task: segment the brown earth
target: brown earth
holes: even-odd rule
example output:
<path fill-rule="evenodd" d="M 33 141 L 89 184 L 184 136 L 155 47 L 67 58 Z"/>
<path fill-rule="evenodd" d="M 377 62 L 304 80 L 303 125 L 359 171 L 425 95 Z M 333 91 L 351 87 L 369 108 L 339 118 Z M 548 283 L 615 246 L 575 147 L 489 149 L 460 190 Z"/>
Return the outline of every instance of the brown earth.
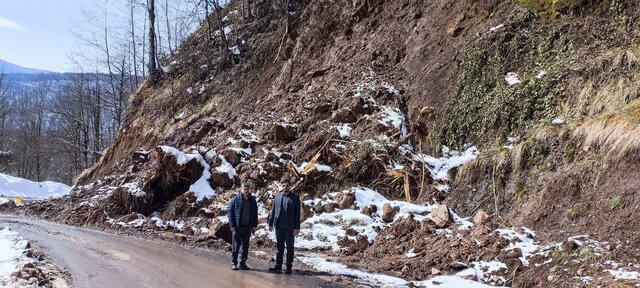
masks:
<path fill-rule="evenodd" d="M 271 196 L 282 177 L 296 177 L 289 163 L 315 162 L 330 166 L 333 171 L 306 171 L 299 192 L 310 199 L 355 186 L 368 186 L 393 199 L 410 199 L 422 204 L 435 201 L 446 203 L 461 216 L 473 217 L 479 209 L 488 213 L 490 227 L 528 226 L 544 241 L 553 242 L 578 234 L 590 234 L 597 240 L 624 244 L 624 248 L 571 265 L 578 254 L 556 255 L 569 264 L 567 272 L 553 265 L 518 270 L 511 260 L 507 284 L 520 283 L 524 286 L 575 285 L 575 275 L 584 273 L 587 264 L 601 265 L 607 258 L 638 259 L 639 221 L 633 221 L 640 207 L 637 191 L 638 138 L 640 78 L 639 5 L 637 1 L 584 1 L 573 9 L 561 10 L 557 20 L 544 20 L 512 1 L 436 1 L 294 1 L 289 34 L 285 34 L 285 21 L 270 0 L 257 6 L 262 13 L 250 20 L 230 18 L 241 54 L 232 57 L 201 28 L 183 44 L 176 55 L 161 62 L 170 69 L 155 87 L 146 82 L 131 99 L 131 109 L 114 145 L 105 152 L 99 163 L 79 177 L 75 192 L 63 198 L 29 206 L 27 213 L 74 225 L 112 226 L 104 221 L 131 221 L 158 211 L 163 220 L 203 221 L 218 228 L 207 241 L 224 248 L 222 226 L 214 225 L 215 217 L 226 215 L 226 203 L 239 179 L 253 179 L 260 191 L 260 199 L 269 209 Z M 461 268 L 450 266 L 454 259 L 468 261 L 500 257 L 500 237 L 474 230 L 487 245 L 477 250 L 473 241 L 458 241 L 435 235 L 432 228 L 406 219 L 380 234 L 394 238 L 379 238 L 368 244 L 347 241 L 354 265 L 376 271 L 390 271 L 416 280 L 432 276 L 432 269 L 451 274 Z M 466 142 L 479 146 L 481 157 L 451 172 L 451 191 L 438 192 L 424 166 L 398 153 L 402 143 L 412 144 L 416 151 L 437 155 L 444 144 L 460 149 Z M 215 199 L 198 201 L 187 191 L 202 171 L 195 162 L 179 167 L 172 156 L 155 148 L 162 144 L 188 151 L 199 150 L 204 157 L 210 148 L 222 153 L 239 174 L 232 180 L 214 169 L 221 164 L 218 156 L 211 159 Z M 378 120 L 391 110 L 406 115 L 406 131 Z M 192 235 L 182 235 L 172 227 L 158 228 L 149 220 L 141 230 L 167 232 L 178 241 L 192 241 Z M 325 213 L 353 202 L 347 198 L 343 202 L 304 208 L 310 213 Z M 146 196 L 134 197 L 120 186 L 137 180 Z M 517 72 L 522 83 L 510 87 L 505 80 L 507 72 Z M 352 132 L 343 138 L 334 126 L 349 122 Z M 420 257 L 403 259 L 410 243 L 420 252 Z M 229 148 L 251 148 L 251 155 L 241 154 Z M 403 165 L 399 171 L 388 168 L 391 162 Z M 563 118 L 565 124 L 550 124 L 555 117 Z M 376 147 L 370 142 L 377 139 L 387 143 Z M 518 138 L 507 149 L 508 137 Z M 224 13 L 236 8 L 231 2 Z M 427 243 L 422 236 L 433 236 Z M 175 116 L 185 112 L 184 120 Z"/>

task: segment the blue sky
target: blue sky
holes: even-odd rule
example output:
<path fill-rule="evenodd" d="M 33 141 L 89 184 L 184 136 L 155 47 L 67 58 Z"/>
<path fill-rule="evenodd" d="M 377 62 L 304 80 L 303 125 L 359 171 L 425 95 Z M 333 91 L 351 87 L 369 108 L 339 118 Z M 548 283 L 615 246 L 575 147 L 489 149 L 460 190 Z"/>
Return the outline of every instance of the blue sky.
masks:
<path fill-rule="evenodd" d="M 85 12 L 95 13 L 101 10 L 95 0 L 0 0 L 0 58 L 18 65 L 33 68 L 42 69 L 60 72 L 74 70 L 67 55 L 80 50 L 80 43 L 71 31 L 79 24 L 86 23 Z"/>

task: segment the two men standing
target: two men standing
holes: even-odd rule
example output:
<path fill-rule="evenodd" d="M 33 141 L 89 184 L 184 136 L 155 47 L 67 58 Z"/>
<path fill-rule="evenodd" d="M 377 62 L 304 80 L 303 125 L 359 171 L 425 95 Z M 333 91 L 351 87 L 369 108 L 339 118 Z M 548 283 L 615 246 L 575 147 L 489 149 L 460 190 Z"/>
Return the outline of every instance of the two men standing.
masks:
<path fill-rule="evenodd" d="M 283 190 L 275 196 L 270 214 L 268 223 L 270 232 L 273 232 L 275 228 L 277 247 L 276 264 L 268 270 L 272 272 L 282 272 L 284 252 L 285 245 L 287 249 L 285 274 L 291 274 L 294 255 L 294 237 L 299 234 L 300 224 L 300 200 L 298 196 L 291 191 L 290 183 L 286 181 L 283 186 Z M 229 225 L 233 233 L 232 240 L 232 270 L 250 270 L 246 263 L 250 238 L 255 231 L 258 224 L 257 205 L 256 200 L 251 194 L 250 184 L 244 181 L 241 186 L 241 192 L 232 198 L 228 211 Z M 238 268 L 238 254 L 241 249 L 240 265 Z"/>

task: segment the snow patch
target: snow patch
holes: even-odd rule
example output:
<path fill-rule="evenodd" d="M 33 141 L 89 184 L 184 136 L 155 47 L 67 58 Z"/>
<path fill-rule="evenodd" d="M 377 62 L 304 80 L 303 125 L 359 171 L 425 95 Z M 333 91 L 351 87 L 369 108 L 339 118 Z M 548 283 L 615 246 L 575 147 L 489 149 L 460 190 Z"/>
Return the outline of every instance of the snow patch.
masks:
<path fill-rule="evenodd" d="M 18 197 L 28 199 L 32 199 L 41 200 L 51 198 L 58 198 L 68 194 L 72 188 L 64 184 L 50 181 L 44 182 L 36 182 L 0 173 L 0 196 L 9 197 L 9 198 Z"/>
<path fill-rule="evenodd" d="M 505 81 L 507 82 L 508 86 L 512 86 L 520 83 L 522 82 L 518 79 L 518 75 L 514 72 L 508 72 L 505 77 Z"/>

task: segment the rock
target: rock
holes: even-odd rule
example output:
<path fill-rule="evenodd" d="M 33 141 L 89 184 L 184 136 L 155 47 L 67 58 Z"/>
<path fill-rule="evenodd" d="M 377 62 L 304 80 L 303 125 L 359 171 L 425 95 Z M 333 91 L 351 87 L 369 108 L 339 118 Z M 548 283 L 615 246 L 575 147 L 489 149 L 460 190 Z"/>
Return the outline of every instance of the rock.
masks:
<path fill-rule="evenodd" d="M 131 213 L 127 215 L 120 218 L 119 221 L 126 222 L 124 223 L 128 223 L 130 222 L 138 219 L 138 213 Z"/>
<path fill-rule="evenodd" d="M 345 230 L 346 235 L 350 236 L 354 237 L 352 236 L 357 236 L 358 234 L 358 233 L 355 229 L 351 228 L 347 228 L 346 232 Z"/>
<path fill-rule="evenodd" d="M 450 268 L 456 270 L 460 270 L 468 268 L 468 265 L 465 264 L 458 261 L 453 261 L 455 262 L 451 262 L 449 265 Z"/>
<path fill-rule="evenodd" d="M 441 271 L 433 267 L 431 269 L 431 275 L 440 275 L 441 273 Z"/>
<path fill-rule="evenodd" d="M 522 260 L 521 262 L 519 258 L 509 258 L 504 260 L 504 264 L 507 265 L 507 271 L 508 269 L 510 274 L 511 274 L 515 271 L 522 269 Z"/>
<path fill-rule="evenodd" d="M 345 251 L 347 255 L 350 255 L 355 253 L 358 252 L 366 250 L 369 246 L 369 243 L 367 238 L 361 235 L 357 235 L 354 240 L 349 239 L 349 237 L 345 236 L 346 237 L 342 237 L 338 240 L 338 244 L 342 247 L 346 248 Z"/>
<path fill-rule="evenodd" d="M 314 108 L 314 113 L 317 114 L 323 114 L 329 112 L 332 108 L 332 104 L 327 102 L 319 104 Z"/>
<path fill-rule="evenodd" d="M 279 140 L 283 141 L 287 143 L 294 141 L 297 137 L 297 126 L 292 124 L 284 123 L 277 123 L 274 128 L 274 134 L 276 139 Z"/>
<path fill-rule="evenodd" d="M 505 259 L 513 258 L 517 258 L 522 256 L 523 255 L 521 249 L 519 248 L 514 248 L 516 249 L 508 250 L 504 256 Z"/>
<path fill-rule="evenodd" d="M 330 213 L 334 212 L 337 207 L 337 204 L 335 203 L 329 203 L 324 205 L 324 209 L 323 209 L 325 213 Z"/>
<path fill-rule="evenodd" d="M 389 203 L 385 203 L 382 208 L 382 220 L 388 223 L 392 222 L 395 216 L 399 211 L 399 207 L 392 207 Z"/>
<path fill-rule="evenodd" d="M 302 198 L 300 202 L 301 208 L 301 220 L 299 221 L 303 222 L 306 221 L 310 216 L 311 218 L 311 207 L 303 202 Z"/>
<path fill-rule="evenodd" d="M 332 117 L 332 121 L 335 123 L 353 123 L 357 121 L 357 119 L 356 115 L 351 109 L 347 108 L 344 108 L 333 112 Z"/>
<path fill-rule="evenodd" d="M 446 205 L 439 205 L 431 210 L 431 217 L 435 223 L 437 227 L 442 228 L 443 228 L 449 225 L 451 217 L 448 206 Z"/>
<path fill-rule="evenodd" d="M 370 217 L 372 217 L 377 211 L 377 206 L 374 204 L 372 204 L 366 207 L 361 210 L 361 213 Z"/>
<path fill-rule="evenodd" d="M 490 217 L 487 213 L 482 210 L 481 210 L 477 212 L 473 219 L 475 225 L 482 225 L 488 222 L 490 218 Z"/>
<path fill-rule="evenodd" d="M 209 227 L 209 235 L 213 236 L 219 239 L 221 239 L 230 244 L 231 244 L 232 237 L 232 233 L 228 225 L 229 224 L 224 223 L 220 220 L 216 218 L 213 218 L 210 223 L 208 229 Z"/>
<path fill-rule="evenodd" d="M 355 202 L 356 198 L 354 193 L 344 193 L 338 203 L 338 207 L 341 209 L 349 209 Z"/>
<path fill-rule="evenodd" d="M 211 175 L 211 181 L 215 186 L 219 187 L 228 188 L 226 189 L 232 188 L 235 182 L 234 179 L 229 178 L 228 174 L 226 173 L 218 172 L 215 168 L 211 170 L 212 177 Z"/>
<path fill-rule="evenodd" d="M 313 210 L 316 214 L 320 214 L 324 212 L 324 205 L 320 204 L 322 203 L 316 203 L 318 204 L 314 205 Z"/>
<path fill-rule="evenodd" d="M 221 154 L 233 167 L 235 167 L 241 163 L 241 160 L 242 158 L 239 152 L 235 151 L 231 149 L 226 149 L 222 151 Z"/>
<path fill-rule="evenodd" d="M 562 244 L 562 248 L 566 251 L 570 253 L 571 252 L 578 248 L 578 247 L 577 243 L 571 240 L 565 240 Z"/>

